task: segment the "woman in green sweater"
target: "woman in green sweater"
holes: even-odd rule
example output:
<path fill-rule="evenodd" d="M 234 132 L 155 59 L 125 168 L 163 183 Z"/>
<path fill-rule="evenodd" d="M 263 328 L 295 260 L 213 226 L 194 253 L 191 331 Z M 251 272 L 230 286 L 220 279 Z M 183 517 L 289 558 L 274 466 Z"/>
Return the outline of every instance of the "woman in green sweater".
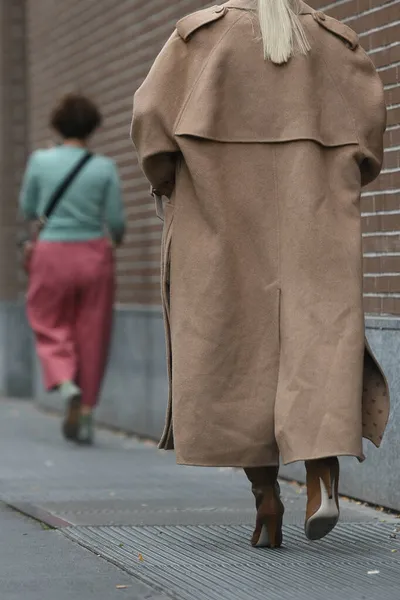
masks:
<path fill-rule="evenodd" d="M 28 316 L 36 338 L 37 351 L 41 362 L 45 386 L 49 390 L 59 389 L 66 402 L 67 410 L 63 426 L 64 437 L 88 445 L 93 442 L 93 410 L 97 403 L 106 364 L 111 331 L 114 296 L 114 264 L 112 242 L 116 246 L 122 243 L 125 227 L 125 223 L 119 176 L 114 162 L 105 156 L 92 155 L 61 196 L 48 221 L 42 229 L 31 260 L 27 306 Z M 34 152 L 30 158 L 24 178 L 20 196 L 20 206 L 25 219 L 35 221 L 44 214 L 55 191 L 87 153 L 87 141 L 101 123 L 101 116 L 96 106 L 84 96 L 71 94 L 62 99 L 51 115 L 51 126 L 62 139 L 62 145 Z"/>

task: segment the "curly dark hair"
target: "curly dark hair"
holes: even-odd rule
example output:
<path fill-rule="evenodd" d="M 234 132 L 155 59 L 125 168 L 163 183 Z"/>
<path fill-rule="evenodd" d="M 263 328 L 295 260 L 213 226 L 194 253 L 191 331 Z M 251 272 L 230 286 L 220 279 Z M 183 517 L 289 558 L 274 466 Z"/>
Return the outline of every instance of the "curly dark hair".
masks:
<path fill-rule="evenodd" d="M 69 93 L 62 98 L 51 113 L 50 122 L 51 127 L 61 135 L 65 139 L 76 138 L 82 140 L 87 139 L 101 124 L 102 120 L 102 116 L 96 105 L 88 98 L 81 94 L 73 93 Z"/>

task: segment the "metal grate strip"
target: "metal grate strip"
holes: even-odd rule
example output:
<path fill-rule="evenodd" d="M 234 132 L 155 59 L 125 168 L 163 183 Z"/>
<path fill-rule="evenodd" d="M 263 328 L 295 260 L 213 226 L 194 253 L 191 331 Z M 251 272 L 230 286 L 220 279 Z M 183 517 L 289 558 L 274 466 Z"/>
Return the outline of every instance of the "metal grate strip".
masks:
<path fill-rule="evenodd" d="M 394 524 L 368 524 L 342 524 L 325 540 L 312 544 L 306 540 L 301 528 L 294 526 L 285 527 L 285 547 L 279 550 L 254 550 L 247 544 L 252 529 L 247 526 L 223 526 L 95 527 L 74 527 L 63 529 L 65 535 L 114 563 L 144 582 L 178 600 L 249 600 L 294 600 L 343 600 L 396 600 L 400 578 L 400 533 L 394 538 Z"/>

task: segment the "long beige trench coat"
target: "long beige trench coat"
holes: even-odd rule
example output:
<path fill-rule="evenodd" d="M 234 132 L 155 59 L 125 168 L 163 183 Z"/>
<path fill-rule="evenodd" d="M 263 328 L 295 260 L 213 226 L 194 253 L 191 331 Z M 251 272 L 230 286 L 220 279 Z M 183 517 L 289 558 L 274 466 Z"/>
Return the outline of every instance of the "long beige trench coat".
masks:
<path fill-rule="evenodd" d="M 153 187 L 171 198 L 166 205 L 162 254 L 162 290 L 167 337 L 170 396 L 161 448 L 176 450 L 178 464 L 213 466 L 257 466 L 278 464 L 279 454 L 284 463 L 333 455 L 351 455 L 363 460 L 362 435 L 379 447 L 388 418 L 389 402 L 386 380 L 364 341 L 360 199 L 361 187 L 379 176 L 386 115 L 381 82 L 352 30 L 301 3 L 302 21 L 313 50 L 306 56 L 297 56 L 281 67 L 264 61 L 253 0 L 233 0 L 222 6 L 207 9 L 183 19 L 155 62 L 148 77 L 135 96 L 132 135 L 144 171 Z"/>

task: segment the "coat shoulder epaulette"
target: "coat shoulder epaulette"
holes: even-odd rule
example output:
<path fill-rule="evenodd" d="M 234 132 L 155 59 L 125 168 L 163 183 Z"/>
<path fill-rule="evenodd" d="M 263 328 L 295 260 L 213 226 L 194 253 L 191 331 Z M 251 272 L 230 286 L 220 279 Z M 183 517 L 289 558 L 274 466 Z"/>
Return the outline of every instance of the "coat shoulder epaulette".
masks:
<path fill-rule="evenodd" d="M 198 30 L 203 27 L 221 19 L 227 14 L 227 8 L 223 6 L 215 6 L 213 7 L 196 12 L 185 17 L 178 22 L 176 26 L 179 35 L 184 41 L 188 41 L 193 34 Z"/>
<path fill-rule="evenodd" d="M 340 22 L 333 18 L 328 16 L 321 12 L 314 12 L 313 16 L 317 23 L 325 29 L 333 34 L 343 41 L 351 50 L 356 50 L 359 45 L 359 39 L 357 34 L 350 28 L 346 25 Z"/>

